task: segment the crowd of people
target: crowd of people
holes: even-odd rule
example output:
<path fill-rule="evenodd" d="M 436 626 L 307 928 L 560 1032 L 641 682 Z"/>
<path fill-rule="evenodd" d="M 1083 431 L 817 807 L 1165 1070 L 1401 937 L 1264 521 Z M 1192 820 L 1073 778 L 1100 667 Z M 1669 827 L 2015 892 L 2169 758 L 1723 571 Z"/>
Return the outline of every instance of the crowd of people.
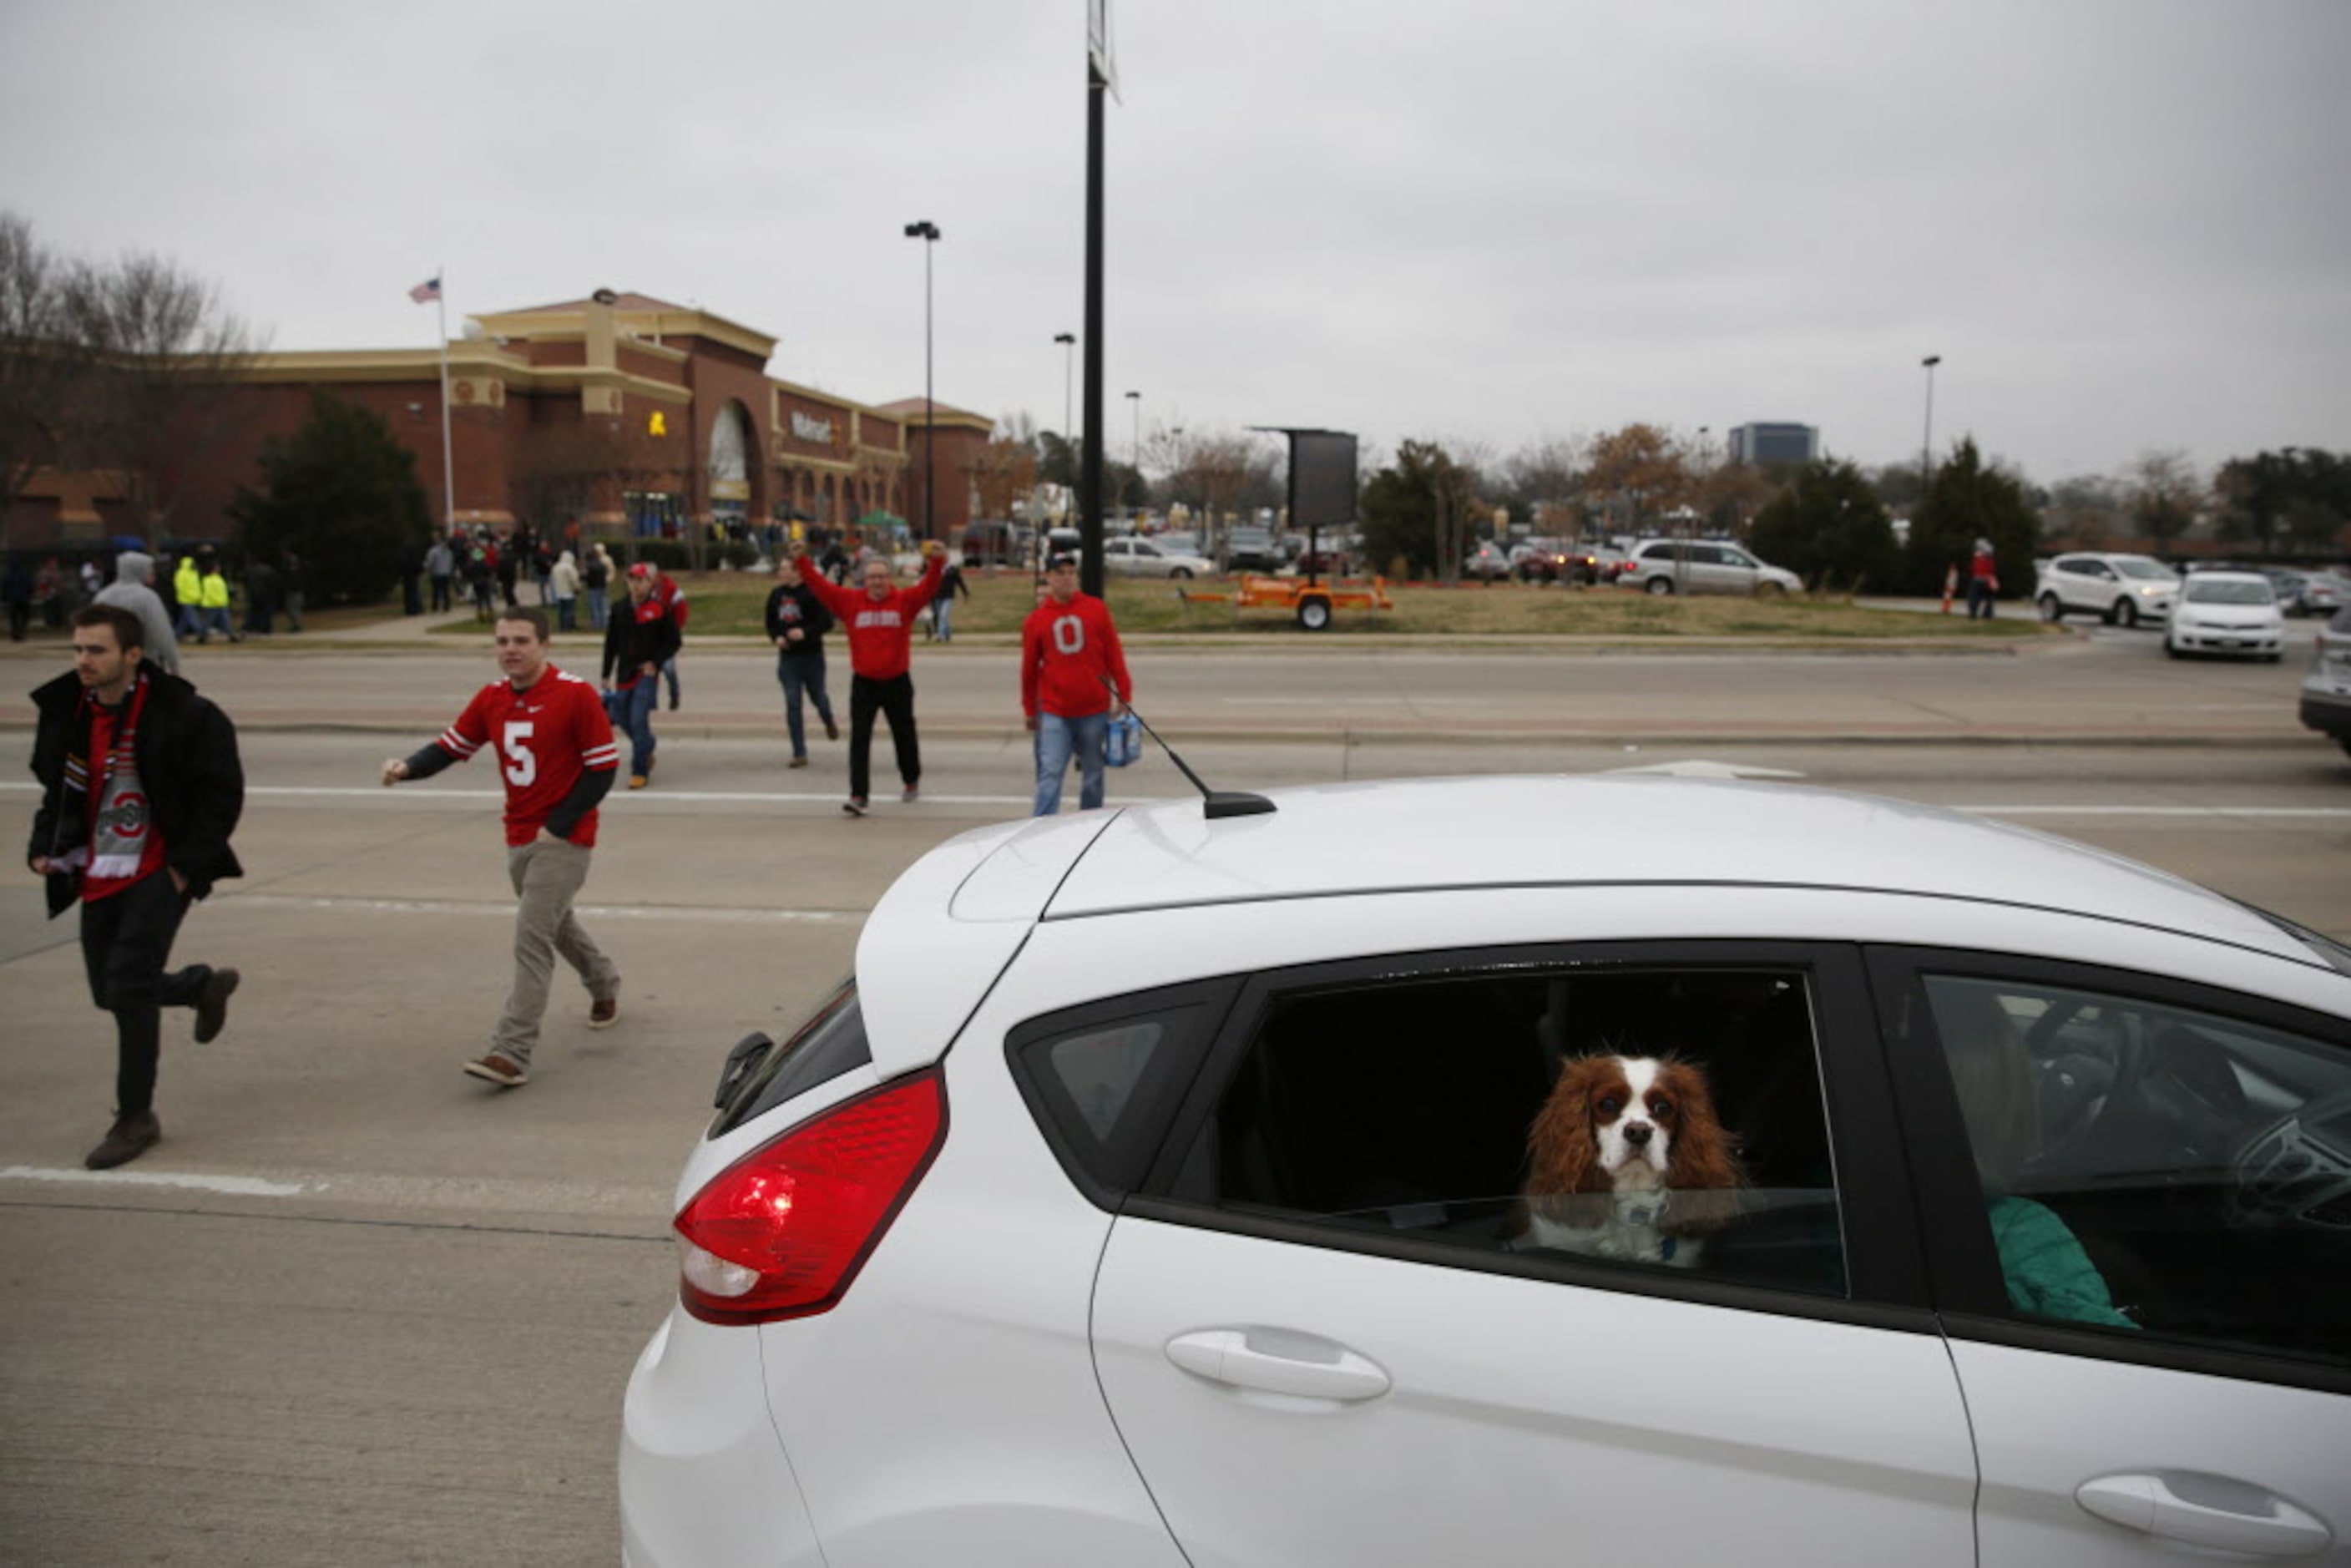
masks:
<path fill-rule="evenodd" d="M 221 1034 L 241 972 L 223 964 L 171 965 L 179 927 L 216 883 L 243 874 L 230 841 L 243 810 L 244 778 L 235 723 L 181 673 L 184 643 L 268 633 L 278 613 L 299 630 L 302 568 L 292 551 L 246 564 L 243 630 L 216 550 L 199 546 L 170 568 L 141 550 L 119 555 L 111 582 L 81 580 L 56 617 L 69 630 L 73 669 L 37 688 L 33 769 L 41 786 L 26 864 L 46 883 L 52 918 L 77 905 L 90 998 L 113 1020 L 117 1047 L 115 1116 L 85 1163 L 100 1170 L 135 1160 L 162 1136 L 154 1105 L 164 1009 L 191 1009 L 198 1041 Z M 438 607 L 450 608 L 460 580 L 490 624 L 497 673 L 432 742 L 380 768 L 385 786 L 424 779 L 487 750 L 504 785 L 507 873 L 517 901 L 510 992 L 481 1054 L 463 1061 L 465 1072 L 505 1090 L 528 1082 L 559 956 L 588 992 L 587 1028 L 606 1029 L 620 1019 L 621 970 L 583 928 L 573 907 L 587 880 L 603 799 L 619 778 L 625 736 L 630 789 L 647 787 L 658 756 L 653 721 L 665 685 L 674 711 L 688 598 L 676 579 L 647 560 L 617 570 L 603 545 L 548 552 L 543 575 L 530 541 L 453 534 L 417 556 Z M 875 723 L 888 725 L 904 804 L 918 800 L 923 769 L 914 704 L 914 631 L 947 642 L 953 597 L 970 593 L 942 545 L 928 544 L 919 579 L 904 585 L 887 557 L 825 544 L 829 562 L 802 552 L 778 559 L 763 621 L 778 658 L 791 768 L 810 765 L 808 706 L 831 741 L 842 736 L 827 683 L 826 636 L 838 629 L 849 646 L 848 816 L 868 813 Z M 1074 557 L 1051 557 L 1019 638 L 1018 694 L 1037 764 L 1033 814 L 1057 813 L 1067 772 L 1078 769 L 1081 809 L 1104 805 L 1107 732 L 1134 689 L 1116 627 L 1105 604 L 1080 590 Z M 597 678 L 559 669 L 549 657 L 556 632 L 601 628 Z M 541 602 L 526 607 L 515 592 L 527 570 Z M 28 607 L 69 597 L 62 581 Z"/>

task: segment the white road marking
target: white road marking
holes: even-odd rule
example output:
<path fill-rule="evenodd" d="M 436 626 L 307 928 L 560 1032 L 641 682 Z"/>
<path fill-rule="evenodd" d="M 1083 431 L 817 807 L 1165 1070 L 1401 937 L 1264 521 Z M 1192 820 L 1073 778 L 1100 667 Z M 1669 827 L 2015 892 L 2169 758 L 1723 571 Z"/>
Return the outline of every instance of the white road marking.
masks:
<path fill-rule="evenodd" d="M 439 915 L 491 915 L 511 921 L 515 907 L 512 902 L 473 902 L 295 895 L 242 892 L 223 888 L 216 896 L 238 908 L 326 909 Z M 866 911 L 792 910 L 709 905 L 669 906 L 578 904 L 574 912 L 594 919 L 729 921 L 756 924 L 826 924 L 862 923 L 868 917 Z"/>
<path fill-rule="evenodd" d="M 234 1197 L 292 1197 L 325 1189 L 327 1183 L 280 1183 L 250 1176 L 191 1175 L 153 1171 L 100 1171 L 16 1166 L 0 1168 L 0 1180 L 27 1180 L 103 1186 L 130 1186 L 198 1190 Z"/>

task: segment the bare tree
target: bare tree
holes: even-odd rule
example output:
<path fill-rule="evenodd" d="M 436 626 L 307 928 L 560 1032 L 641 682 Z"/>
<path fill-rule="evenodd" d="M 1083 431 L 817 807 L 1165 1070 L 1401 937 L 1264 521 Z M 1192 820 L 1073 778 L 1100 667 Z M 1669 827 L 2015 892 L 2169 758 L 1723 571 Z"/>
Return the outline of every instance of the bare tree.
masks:
<path fill-rule="evenodd" d="M 0 549 L 9 544 L 8 521 L 15 503 L 37 470 L 66 460 L 64 414 L 75 402 L 75 382 L 88 371 L 88 357 L 66 334 L 64 308 L 67 265 L 37 244 L 28 221 L 15 213 L 0 212 Z"/>
<path fill-rule="evenodd" d="M 64 329 L 89 356 L 92 366 L 70 408 L 72 461 L 119 470 L 135 518 L 146 532 L 166 528 L 188 471 L 212 440 L 228 412 L 231 389 L 249 371 L 259 340 L 239 319 L 223 310 L 213 287 L 157 256 L 134 252 L 111 266 L 71 268 L 63 286 Z"/>
<path fill-rule="evenodd" d="M 2208 503 L 2210 490 L 2185 451 L 2171 449 L 2143 451 L 2126 471 L 2128 512 L 2140 535 L 2160 546 L 2168 546 L 2187 531 Z"/>
<path fill-rule="evenodd" d="M 1039 468 L 1037 454 L 1032 441 L 1015 435 L 996 437 L 980 449 L 972 464 L 971 481 L 978 497 L 978 516 L 988 518 L 1010 518 L 1015 502 L 1026 498 L 1036 487 Z"/>
<path fill-rule="evenodd" d="M 1612 517 L 1622 521 L 1625 532 L 1639 534 L 1653 518 L 1688 504 L 1693 489 L 1685 445 L 1655 425 L 1636 422 L 1593 439 L 1584 482 L 1587 496 Z"/>
<path fill-rule="evenodd" d="M 1226 532 L 1233 514 L 1274 490 L 1276 455 L 1266 441 L 1249 435 L 1227 432 L 1193 434 L 1182 443 L 1179 455 L 1165 486 L 1167 498 L 1193 501 L 1202 509 L 1201 553 L 1214 559 L 1222 559 Z"/>
<path fill-rule="evenodd" d="M 1547 437 L 1520 449 L 1501 464 L 1499 476 L 1501 493 L 1513 507 L 1529 517 L 1538 534 L 1573 538 L 1580 531 L 1581 509 L 1576 498 L 1582 487 L 1582 465 L 1588 442 L 1583 437 Z"/>

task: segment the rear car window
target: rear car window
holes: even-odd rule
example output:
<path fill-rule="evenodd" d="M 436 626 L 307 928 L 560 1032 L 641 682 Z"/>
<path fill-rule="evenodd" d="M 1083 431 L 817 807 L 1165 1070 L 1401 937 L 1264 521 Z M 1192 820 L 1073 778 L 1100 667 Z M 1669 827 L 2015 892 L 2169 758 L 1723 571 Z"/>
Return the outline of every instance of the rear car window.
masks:
<path fill-rule="evenodd" d="M 716 1138 L 813 1088 L 872 1061 L 870 1048 L 853 977 L 836 987 L 806 1019 L 779 1044 L 762 1033 L 747 1037 L 732 1050 L 722 1071 L 717 1100 L 719 1111 L 705 1136 Z"/>

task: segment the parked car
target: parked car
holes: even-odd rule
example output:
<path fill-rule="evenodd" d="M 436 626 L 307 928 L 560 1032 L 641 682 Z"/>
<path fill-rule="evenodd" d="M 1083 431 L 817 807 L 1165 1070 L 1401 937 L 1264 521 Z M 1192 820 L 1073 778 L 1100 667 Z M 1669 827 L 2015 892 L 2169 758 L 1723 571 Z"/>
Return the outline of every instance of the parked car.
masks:
<path fill-rule="evenodd" d="M 1103 568 L 1108 574 L 1186 580 L 1214 575 L 1214 564 L 1196 555 L 1179 554 L 1165 549 L 1155 540 L 1140 538 L 1121 538 L 1104 541 Z"/>
<path fill-rule="evenodd" d="M 1614 580 L 1659 596 L 1676 592 L 1769 595 L 1802 591 L 1802 580 L 1791 570 L 1768 565 L 1739 546 L 1727 541 L 1658 539 L 1637 541 Z"/>
<path fill-rule="evenodd" d="M 1594 583 L 1600 579 L 1597 558 L 1586 549 L 1557 538 L 1538 538 L 1530 539 L 1512 551 L 1513 571 L 1521 580 L 1549 583 L 1559 581 Z"/>
<path fill-rule="evenodd" d="M 2273 583 L 2282 612 L 2290 616 L 2331 615 L 2341 601 L 2336 582 L 2330 575 L 2283 569 L 2262 569 L 2262 574 Z"/>
<path fill-rule="evenodd" d="M 1289 561 L 1275 533 L 1265 528 L 1234 528 L 1227 536 L 1225 563 L 1227 571 L 1269 573 L 1280 571 Z"/>
<path fill-rule="evenodd" d="M 2127 627 L 2168 617 L 2182 580 L 2171 569 L 2149 556 L 2110 552 L 2072 552 L 2038 564 L 2034 594 L 2043 620 L 2057 622 L 2069 613 L 2094 613 L 2109 622 Z"/>
<path fill-rule="evenodd" d="M 1084 554 L 1082 535 L 1077 528 L 1050 528 L 1038 538 L 1039 559 L 1037 563 L 1040 569 L 1055 555 L 1067 554 L 1075 558 L 1082 564 Z"/>
<path fill-rule="evenodd" d="M 966 568 L 1004 567 L 1018 564 L 1024 559 L 1026 531 L 1009 520 L 982 520 L 972 522 L 965 530 L 961 543 L 961 561 Z"/>
<path fill-rule="evenodd" d="M 2271 579 L 2257 572 L 2198 571 L 2184 579 L 2163 640 L 2166 653 L 2175 657 L 2189 653 L 2227 653 L 2277 661 L 2283 656 L 2283 620 Z"/>
<path fill-rule="evenodd" d="M 2318 632 L 2313 661 L 2302 685 L 2299 714 L 2304 726 L 2334 737 L 2347 754 L 2351 754 L 2351 604 L 2346 604 Z"/>
<path fill-rule="evenodd" d="M 1486 540 L 1476 543 L 1463 560 L 1462 577 L 1489 582 L 1511 574 L 1513 565 L 1510 548 L 1499 541 Z"/>
<path fill-rule="evenodd" d="M 940 1563 L 1708 1563 L 1773 1561 L 1960 1565 L 2171 1562 L 2221 1550 L 2317 1557 L 2351 1528 L 2351 950 L 2151 868 L 1949 810 L 1792 787 L 1620 776 L 1364 783 L 1153 804 L 975 830 L 925 854 L 873 908 L 849 978 L 779 1043 L 755 1033 L 732 1051 L 677 1190 L 678 1300 L 629 1378 L 618 1474 L 625 1561 L 636 1567 Z M 1584 1176 L 1566 1159 L 1633 1107 L 1646 1178 Z M 1525 822 L 1624 824 L 1610 834 L 1528 835 Z M 1526 1198 L 1531 1125 L 1548 1163 Z"/>

